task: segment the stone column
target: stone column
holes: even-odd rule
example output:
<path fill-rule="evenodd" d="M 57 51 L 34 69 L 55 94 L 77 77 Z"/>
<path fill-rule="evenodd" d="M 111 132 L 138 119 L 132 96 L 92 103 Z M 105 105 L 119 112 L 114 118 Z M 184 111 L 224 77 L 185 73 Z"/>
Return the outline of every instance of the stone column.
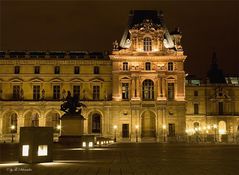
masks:
<path fill-rule="evenodd" d="M 131 99 L 134 98 L 135 98 L 135 79 L 136 78 L 132 77 L 131 86 L 132 90 L 131 88 Z"/>

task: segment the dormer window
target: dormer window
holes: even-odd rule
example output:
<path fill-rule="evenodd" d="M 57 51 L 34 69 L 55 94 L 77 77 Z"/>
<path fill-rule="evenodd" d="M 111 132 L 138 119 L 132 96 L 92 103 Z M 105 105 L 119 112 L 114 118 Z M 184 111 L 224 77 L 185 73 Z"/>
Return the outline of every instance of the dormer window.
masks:
<path fill-rule="evenodd" d="M 128 70 L 128 62 L 123 62 L 123 70 L 126 71 Z"/>
<path fill-rule="evenodd" d="M 150 62 L 146 62 L 145 65 L 145 70 L 151 70 L 151 63 Z"/>
<path fill-rule="evenodd" d="M 168 65 L 168 71 L 173 71 L 173 62 L 169 62 Z"/>
<path fill-rule="evenodd" d="M 152 42 L 151 38 L 147 37 L 145 37 L 144 40 L 144 51 L 152 51 Z"/>

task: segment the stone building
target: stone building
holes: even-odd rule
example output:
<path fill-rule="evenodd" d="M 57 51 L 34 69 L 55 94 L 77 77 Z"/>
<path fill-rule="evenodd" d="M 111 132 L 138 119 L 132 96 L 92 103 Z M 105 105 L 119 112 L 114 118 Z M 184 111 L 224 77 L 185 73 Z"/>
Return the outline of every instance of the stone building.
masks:
<path fill-rule="evenodd" d="M 239 122 L 239 88 L 238 77 L 227 77 L 225 82 L 215 83 L 203 83 L 196 79 L 186 79 L 184 68 L 185 57 L 181 44 L 181 34 L 178 28 L 170 34 L 164 22 L 163 14 L 156 11 L 136 11 L 131 12 L 129 16 L 129 22 L 120 42 L 114 41 L 112 54 L 94 52 L 74 51 L 67 52 L 61 51 L 6 51 L 0 51 L 0 132 L 1 140 L 10 140 L 13 135 L 17 141 L 19 132 L 20 126 L 52 126 L 55 130 L 55 137 L 60 135 L 60 120 L 63 113 L 60 108 L 69 90 L 73 95 L 78 95 L 81 101 L 88 106 L 82 111 L 86 119 L 84 123 L 84 133 L 114 138 L 121 141 L 185 141 L 195 135 L 201 140 L 205 135 L 214 137 L 221 141 L 221 136 L 230 135 L 234 139 L 237 133 Z"/>

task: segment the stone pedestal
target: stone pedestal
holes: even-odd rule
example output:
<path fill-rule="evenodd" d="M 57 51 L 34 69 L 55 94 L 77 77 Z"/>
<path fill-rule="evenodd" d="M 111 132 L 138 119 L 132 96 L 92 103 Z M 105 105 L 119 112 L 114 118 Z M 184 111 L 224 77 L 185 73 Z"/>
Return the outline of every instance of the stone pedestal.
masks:
<path fill-rule="evenodd" d="M 81 143 L 82 141 L 81 136 L 83 135 L 84 131 L 84 117 L 76 113 L 77 114 L 64 114 L 61 118 L 61 135 L 59 138 L 59 142 L 62 143 Z"/>
<path fill-rule="evenodd" d="M 49 162 L 53 161 L 52 151 L 53 145 L 53 128 L 51 127 L 21 127 L 20 129 L 19 156 L 19 162 L 26 163 L 32 163 Z"/>

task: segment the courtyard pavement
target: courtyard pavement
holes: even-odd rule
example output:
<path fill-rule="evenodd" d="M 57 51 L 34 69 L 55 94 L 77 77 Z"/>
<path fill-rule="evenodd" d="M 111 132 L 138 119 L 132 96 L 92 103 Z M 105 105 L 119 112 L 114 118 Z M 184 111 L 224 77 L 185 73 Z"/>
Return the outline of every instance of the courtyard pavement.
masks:
<path fill-rule="evenodd" d="M 73 148 L 56 144 L 54 146 L 54 162 L 50 163 L 26 164 L 18 163 L 18 144 L 0 144 L 0 175 L 9 174 L 13 175 L 18 174 L 49 175 L 72 175 L 76 174 L 81 175 L 158 175 L 229 175 L 239 175 L 239 145 L 204 144 L 170 144 L 148 143 L 119 143 L 100 148 L 95 148 L 91 150 L 84 150 L 80 148 L 74 147 Z"/>

